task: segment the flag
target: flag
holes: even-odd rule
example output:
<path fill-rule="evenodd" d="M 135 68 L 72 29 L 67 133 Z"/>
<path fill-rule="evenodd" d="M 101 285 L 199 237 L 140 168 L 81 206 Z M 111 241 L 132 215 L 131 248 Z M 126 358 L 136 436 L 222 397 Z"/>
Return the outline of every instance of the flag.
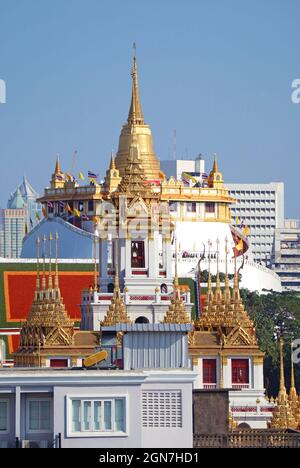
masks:
<path fill-rule="evenodd" d="M 68 202 L 66 205 L 66 207 L 67 211 L 72 214 L 73 214 L 73 211 Z"/>
<path fill-rule="evenodd" d="M 239 219 L 237 215 L 235 219 L 236 226 L 240 225 L 239 224 Z"/>
<path fill-rule="evenodd" d="M 243 249 L 243 241 L 241 238 L 240 241 L 235 245 L 237 246 L 235 246 L 238 251 L 244 250 Z"/>
<path fill-rule="evenodd" d="M 38 222 L 39 220 L 40 222 L 40 216 L 38 212 L 35 212 L 35 216 Z M 42 210 L 45 217 L 46 217 L 46 210 L 44 206 L 42 209 Z"/>
<path fill-rule="evenodd" d="M 95 179 L 90 177 L 90 182 L 94 185 L 96 185 L 96 180 Z"/>
<path fill-rule="evenodd" d="M 66 173 L 66 178 L 67 176 L 68 181 L 74 181 L 75 179 L 73 175 L 69 173 Z"/>
<path fill-rule="evenodd" d="M 85 178 L 82 172 L 79 172 L 78 177 L 80 180 L 84 181 L 85 179 Z"/>
<path fill-rule="evenodd" d="M 47 204 L 48 208 L 53 208 L 54 204 L 53 206 L 53 203 L 50 201 L 49 200 Z"/>
<path fill-rule="evenodd" d="M 99 175 L 100 174 L 96 174 L 91 171 L 88 171 L 88 177 L 92 179 L 97 179 Z"/>
<path fill-rule="evenodd" d="M 78 217 L 80 217 L 80 211 L 78 209 L 74 208 L 73 213 Z"/>
<path fill-rule="evenodd" d="M 64 209 L 65 207 L 65 202 L 61 200 L 59 202 L 59 206 Z"/>
<path fill-rule="evenodd" d="M 189 174 L 190 173 L 184 172 L 182 173 L 182 177 L 185 181 L 186 179 L 192 181 L 193 183 L 197 183 L 197 179 Z"/>
<path fill-rule="evenodd" d="M 251 231 L 250 230 L 249 226 L 247 225 L 243 228 L 243 232 L 244 236 L 249 236 Z"/>
<path fill-rule="evenodd" d="M 56 174 L 55 176 L 55 180 L 62 181 L 64 180 L 63 176 L 60 174 Z"/>

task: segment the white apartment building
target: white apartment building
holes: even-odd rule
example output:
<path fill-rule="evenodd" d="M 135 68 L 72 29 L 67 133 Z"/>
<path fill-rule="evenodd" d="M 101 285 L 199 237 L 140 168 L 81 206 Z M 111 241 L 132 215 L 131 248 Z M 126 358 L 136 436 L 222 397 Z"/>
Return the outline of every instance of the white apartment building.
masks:
<path fill-rule="evenodd" d="M 12 447 L 35 448 L 60 447 L 65 448 L 110 448 L 114 447 L 125 448 L 154 447 L 158 448 L 181 447 L 191 448 L 193 443 L 192 406 L 192 393 L 194 373 L 186 369 L 142 370 L 127 371 L 113 370 L 79 370 L 29 369 L 0 369 L 0 448 Z"/>
<path fill-rule="evenodd" d="M 279 276 L 280 277 L 282 286 L 284 290 L 300 291 L 300 224 L 299 220 L 286 220 L 283 228 L 275 230 L 275 239 L 272 263 L 272 267 Z"/>
<path fill-rule="evenodd" d="M 275 230 L 284 227 L 284 183 L 280 182 L 273 182 L 265 184 L 226 184 L 231 196 L 236 198 L 237 202 L 231 206 L 232 224 L 236 226 L 236 218 L 238 217 L 240 223 L 249 226 L 250 230 L 251 251 L 255 260 L 266 265 L 270 265 L 274 246 Z"/>

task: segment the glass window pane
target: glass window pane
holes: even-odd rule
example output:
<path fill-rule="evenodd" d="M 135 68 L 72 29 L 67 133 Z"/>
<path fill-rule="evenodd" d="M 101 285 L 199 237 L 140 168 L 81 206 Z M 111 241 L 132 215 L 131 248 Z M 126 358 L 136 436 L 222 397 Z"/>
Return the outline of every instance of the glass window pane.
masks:
<path fill-rule="evenodd" d="M 43 430 L 50 430 L 51 425 L 50 416 L 51 411 L 50 406 L 50 401 L 41 401 L 40 404 L 40 429 Z"/>
<path fill-rule="evenodd" d="M 94 430 L 98 431 L 102 429 L 101 419 L 102 415 L 102 412 L 101 401 L 95 401 L 94 404 Z"/>
<path fill-rule="evenodd" d="M 110 430 L 112 429 L 111 412 L 111 402 L 109 401 L 104 401 L 104 430 Z"/>
<path fill-rule="evenodd" d="M 29 404 L 29 430 L 38 430 L 39 428 L 39 402 L 38 400 L 36 401 L 30 401 Z"/>
<path fill-rule="evenodd" d="M 0 431 L 7 431 L 7 410 L 7 402 L 0 402 Z"/>
<path fill-rule="evenodd" d="M 122 399 L 116 399 L 115 402 L 115 425 L 116 431 L 125 431 L 124 416 L 124 400 Z"/>
<path fill-rule="evenodd" d="M 83 406 L 83 430 L 86 431 L 90 431 L 91 429 L 91 401 L 84 401 Z"/>
<path fill-rule="evenodd" d="M 80 432 L 81 430 L 81 401 L 79 400 L 73 400 L 72 403 L 72 431 L 75 432 Z"/>

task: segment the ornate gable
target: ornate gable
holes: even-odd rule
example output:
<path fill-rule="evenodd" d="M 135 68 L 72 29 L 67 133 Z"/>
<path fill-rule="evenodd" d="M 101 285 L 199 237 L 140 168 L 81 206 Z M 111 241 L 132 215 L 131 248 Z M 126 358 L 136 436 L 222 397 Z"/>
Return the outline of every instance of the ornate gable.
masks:
<path fill-rule="evenodd" d="M 256 341 L 254 337 L 247 333 L 247 331 L 240 326 L 237 326 L 231 331 L 227 337 L 224 337 L 225 346 L 245 346 L 256 345 Z"/>
<path fill-rule="evenodd" d="M 53 346 L 57 345 L 64 346 L 68 346 L 72 344 L 72 338 L 63 328 L 59 327 L 58 328 L 52 329 L 48 334 L 45 339 L 45 345 L 48 346 Z"/>

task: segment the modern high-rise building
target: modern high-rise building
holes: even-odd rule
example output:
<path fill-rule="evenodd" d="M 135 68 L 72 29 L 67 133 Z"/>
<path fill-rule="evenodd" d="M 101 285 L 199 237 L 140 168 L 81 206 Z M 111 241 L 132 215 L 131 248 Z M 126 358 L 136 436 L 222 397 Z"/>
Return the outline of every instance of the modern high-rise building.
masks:
<path fill-rule="evenodd" d="M 10 207 L 11 201 L 12 203 L 18 190 L 19 190 L 22 196 L 24 202 L 26 206 L 27 216 L 27 228 L 29 232 L 39 221 L 42 217 L 42 208 L 41 204 L 37 202 L 39 195 L 29 182 L 24 175 L 22 182 L 18 186 L 8 201 L 8 207 Z"/>
<path fill-rule="evenodd" d="M 41 214 L 42 210 L 41 206 L 37 201 L 38 194 L 33 188 L 25 177 L 24 177 L 22 181 L 11 195 L 7 203 L 7 209 L 0 209 L 0 257 L 18 258 L 21 254 L 23 238 L 34 226 L 42 218 Z"/>
<path fill-rule="evenodd" d="M 272 261 L 272 267 L 277 274 L 279 275 L 283 289 L 288 290 L 300 291 L 300 220 L 285 220 L 284 228 L 275 229 L 275 234 L 274 251 Z"/>
<path fill-rule="evenodd" d="M 269 266 L 271 262 L 275 236 L 275 230 L 284 227 L 284 183 L 280 182 L 272 182 L 264 184 L 226 184 L 231 196 L 236 199 L 236 203 L 231 206 L 232 225 L 236 225 L 237 219 L 239 224 L 247 225 L 250 229 L 250 233 L 249 238 L 254 259 L 259 262 Z"/>
<path fill-rule="evenodd" d="M 10 198 L 7 209 L 2 209 L 0 212 L 0 228 L 2 230 L 0 237 L 0 256 L 3 257 L 17 258 L 20 256 L 22 248 L 22 242 L 26 232 L 26 224 L 27 212 L 25 203 L 19 189 L 18 188 L 13 197 Z"/>

